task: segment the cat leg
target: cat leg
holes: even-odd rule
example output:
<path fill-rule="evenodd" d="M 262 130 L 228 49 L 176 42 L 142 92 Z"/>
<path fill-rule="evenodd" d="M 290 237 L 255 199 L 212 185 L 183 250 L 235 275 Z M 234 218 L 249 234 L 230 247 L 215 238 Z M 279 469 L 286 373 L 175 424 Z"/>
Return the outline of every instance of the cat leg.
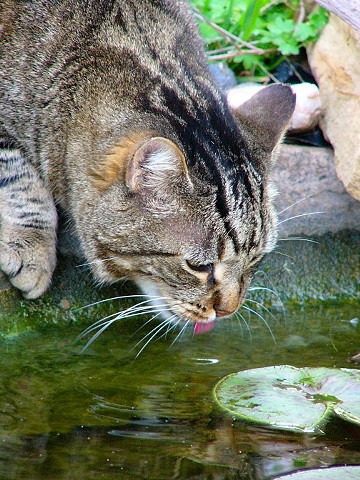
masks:
<path fill-rule="evenodd" d="M 35 168 L 25 160 L 20 151 L 7 142 L 0 139 L 0 268 L 8 277 L 10 282 L 21 291 L 26 298 L 36 298 L 45 292 L 50 284 L 56 261 L 56 232 L 57 216 L 55 206 L 51 195 Z"/>

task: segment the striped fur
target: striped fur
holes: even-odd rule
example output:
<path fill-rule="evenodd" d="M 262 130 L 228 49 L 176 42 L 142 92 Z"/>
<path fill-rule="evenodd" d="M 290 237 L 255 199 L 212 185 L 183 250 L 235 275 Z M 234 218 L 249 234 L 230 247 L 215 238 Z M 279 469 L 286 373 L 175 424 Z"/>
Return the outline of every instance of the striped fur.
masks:
<path fill-rule="evenodd" d="M 25 160 L 21 152 L 7 141 L 0 139 L 0 204 L 1 208 L 0 219 L 0 269 L 8 275 L 14 286 L 22 290 L 27 298 L 35 298 L 43 293 L 48 286 L 55 266 L 56 214 L 55 207 L 50 192 L 46 189 L 35 168 Z"/>
<path fill-rule="evenodd" d="M 37 0 L 29 1 L 3 0 L 0 13 L 0 131 L 6 144 L 2 150 L 0 177 L 0 267 L 26 296 L 34 299 L 48 287 L 54 265 L 56 215 L 54 201 L 66 211 L 80 240 L 83 253 L 100 283 L 127 277 L 137 282 L 146 293 L 167 298 L 169 313 L 196 322 L 208 322 L 233 312 L 243 300 L 255 266 L 264 254 L 273 248 L 276 238 L 276 221 L 269 178 L 271 164 L 294 107 L 294 99 L 289 87 L 278 85 L 266 89 L 237 112 L 230 112 L 224 97 L 209 74 L 202 45 L 187 2 L 180 0 Z M 37 281 L 30 279 L 32 271 L 36 272 Z"/>

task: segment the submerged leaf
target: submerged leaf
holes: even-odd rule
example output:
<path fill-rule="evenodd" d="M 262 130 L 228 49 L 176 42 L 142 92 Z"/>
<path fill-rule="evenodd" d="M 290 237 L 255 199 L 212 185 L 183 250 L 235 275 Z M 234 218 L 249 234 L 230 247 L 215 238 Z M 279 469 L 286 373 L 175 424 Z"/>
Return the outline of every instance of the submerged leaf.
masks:
<path fill-rule="evenodd" d="M 312 368 L 297 368 L 286 365 L 246 370 L 230 375 L 220 380 L 215 387 L 214 394 L 218 403 L 230 413 L 247 421 L 258 423 L 271 428 L 307 433 L 321 433 L 322 426 L 331 414 L 335 413 L 344 420 L 360 425 L 360 371 L 348 369 Z"/>
<path fill-rule="evenodd" d="M 311 469 L 302 471 L 279 477 L 277 476 L 278 480 L 330 480 L 358 480 L 360 477 L 360 466 L 343 466 L 339 467 L 331 467 L 327 468 Z"/>

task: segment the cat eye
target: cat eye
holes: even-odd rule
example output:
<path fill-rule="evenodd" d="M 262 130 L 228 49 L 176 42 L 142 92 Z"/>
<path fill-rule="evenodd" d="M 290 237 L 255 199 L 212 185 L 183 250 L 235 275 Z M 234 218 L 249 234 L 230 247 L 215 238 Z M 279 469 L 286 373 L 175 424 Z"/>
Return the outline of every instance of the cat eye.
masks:
<path fill-rule="evenodd" d="M 186 259 L 186 263 L 189 268 L 194 271 L 197 272 L 210 273 L 208 274 L 212 273 L 213 269 L 213 265 L 212 263 L 208 264 L 197 264 L 191 261 L 187 260 Z"/>

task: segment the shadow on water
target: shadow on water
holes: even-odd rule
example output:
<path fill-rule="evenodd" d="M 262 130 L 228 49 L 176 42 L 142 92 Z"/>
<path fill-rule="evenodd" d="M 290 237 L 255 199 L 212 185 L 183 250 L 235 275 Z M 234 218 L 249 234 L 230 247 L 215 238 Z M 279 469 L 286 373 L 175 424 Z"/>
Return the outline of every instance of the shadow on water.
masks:
<path fill-rule="evenodd" d="M 37 331 L 29 331 L 15 337 L 0 340 L 0 479 L 7 479 L 202 479 L 269 479 L 278 474 L 309 467 L 360 463 L 360 428 L 337 421 L 328 425 L 324 436 L 304 436 L 266 430 L 235 420 L 216 406 L 212 396 L 212 388 L 220 377 L 239 370 L 278 364 L 289 364 L 297 366 L 351 367 L 347 359 L 359 350 L 359 323 L 354 319 L 359 316 L 359 301 L 345 305 L 332 304 L 285 310 L 276 314 L 278 321 L 266 316 L 276 342 L 262 321 L 256 316 L 249 317 L 250 331 L 236 321 L 223 321 L 209 334 L 194 336 L 189 331 L 170 348 L 177 332 L 152 342 L 137 358 L 134 346 L 152 327 L 148 325 L 138 331 L 144 320 L 118 322 L 97 339 L 84 353 L 80 354 L 83 343 L 76 342 L 77 336 L 89 322 L 89 312 L 84 312 L 85 320 L 63 326 L 46 325 Z M 97 318 L 96 307 L 91 313 Z"/>

